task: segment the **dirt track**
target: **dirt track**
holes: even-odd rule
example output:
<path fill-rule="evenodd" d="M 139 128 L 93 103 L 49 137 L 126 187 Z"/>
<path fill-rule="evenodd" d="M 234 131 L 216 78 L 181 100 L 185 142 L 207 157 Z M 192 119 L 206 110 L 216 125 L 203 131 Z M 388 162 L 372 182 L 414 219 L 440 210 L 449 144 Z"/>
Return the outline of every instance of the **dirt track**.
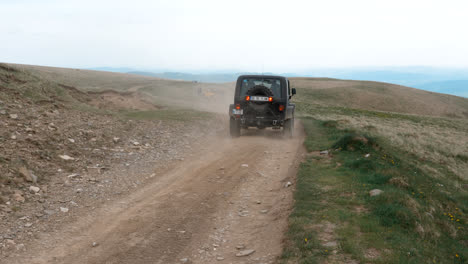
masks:
<path fill-rule="evenodd" d="M 293 182 L 302 151 L 303 132 L 298 127 L 295 139 L 285 140 L 278 131 L 247 131 L 241 138 L 231 139 L 225 136 L 212 140 L 201 150 L 190 158 L 176 163 L 164 172 L 157 175 L 151 183 L 128 196 L 115 201 L 89 214 L 78 217 L 74 223 L 68 224 L 47 238 L 48 246 L 37 244 L 30 247 L 27 259 L 17 259 L 18 264 L 24 261 L 31 263 L 234 263 L 273 263 L 281 253 L 281 245 L 284 232 L 287 226 L 287 218 L 292 202 L 292 187 L 284 187 L 288 181 Z M 252 255 L 241 257 L 236 256 L 241 250 L 256 250 Z M 246 248 L 240 250 L 236 248 L 242 245 Z"/>

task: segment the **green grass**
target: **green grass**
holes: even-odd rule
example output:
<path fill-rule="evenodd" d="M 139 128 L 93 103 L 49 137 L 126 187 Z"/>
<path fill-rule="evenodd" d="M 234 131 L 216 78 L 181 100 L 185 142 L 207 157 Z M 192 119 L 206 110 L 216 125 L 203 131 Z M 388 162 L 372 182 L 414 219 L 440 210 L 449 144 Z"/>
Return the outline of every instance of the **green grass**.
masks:
<path fill-rule="evenodd" d="M 369 136 L 361 131 L 340 130 L 337 121 L 324 121 L 306 118 L 303 121 L 307 136 L 305 144 L 308 151 L 330 149 L 332 153 L 331 157 L 311 156 L 300 167 L 298 175 L 294 209 L 290 217 L 290 225 L 282 259 L 282 263 L 319 263 L 324 261 L 341 262 L 351 258 L 362 263 L 466 263 L 468 259 L 468 234 L 467 230 L 468 194 L 458 186 L 467 182 L 455 177 L 446 170 L 447 178 L 436 178 L 424 172 L 417 166 L 441 166 L 417 161 L 411 155 L 391 145 L 382 138 Z M 338 241 L 337 254 L 330 253 L 332 249 L 325 248 L 319 238 L 323 230 L 319 226 L 331 222 L 335 227 L 332 240 Z M 375 189 L 383 190 L 382 194 L 370 198 L 369 191 Z M 378 252 L 377 257 L 372 258 L 370 252 Z M 303 242 L 308 237 L 308 243 Z"/>

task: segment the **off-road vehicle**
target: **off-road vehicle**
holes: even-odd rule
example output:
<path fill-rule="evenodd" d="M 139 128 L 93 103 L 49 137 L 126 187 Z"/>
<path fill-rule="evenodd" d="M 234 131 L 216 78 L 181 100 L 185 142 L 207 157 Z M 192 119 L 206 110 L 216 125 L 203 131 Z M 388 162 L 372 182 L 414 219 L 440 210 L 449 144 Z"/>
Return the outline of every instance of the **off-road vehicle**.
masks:
<path fill-rule="evenodd" d="M 282 128 L 286 136 L 292 137 L 294 128 L 294 118 L 295 104 L 289 102 L 291 98 L 296 93 L 296 89 L 290 87 L 290 83 L 287 78 L 280 76 L 252 75 L 243 75 L 238 77 L 235 90 L 234 99 L 234 103 L 229 106 L 230 124 L 230 133 L 232 137 L 239 137 L 241 134 L 241 129 L 247 129 L 250 127 L 255 127 L 259 129 L 263 129 L 269 127 L 276 129 Z"/>

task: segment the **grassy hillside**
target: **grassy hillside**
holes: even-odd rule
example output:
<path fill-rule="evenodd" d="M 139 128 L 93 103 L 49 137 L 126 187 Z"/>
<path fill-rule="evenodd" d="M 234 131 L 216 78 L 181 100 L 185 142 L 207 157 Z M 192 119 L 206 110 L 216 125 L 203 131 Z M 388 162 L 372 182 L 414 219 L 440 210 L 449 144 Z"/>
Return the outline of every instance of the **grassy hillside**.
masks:
<path fill-rule="evenodd" d="M 366 81 L 356 81 L 321 78 L 291 78 L 292 86 L 297 88 L 300 95 L 296 97 L 299 103 L 311 103 L 322 106 L 330 106 L 352 108 L 379 111 L 385 111 L 420 115 L 441 116 L 468 119 L 468 99 L 449 95 L 435 93 L 392 84 Z"/>
<path fill-rule="evenodd" d="M 233 100 L 232 97 L 234 85 L 230 83 L 221 84 L 161 79 L 155 77 L 111 72 L 62 68 L 13 64 L 6 64 L 20 71 L 24 71 L 40 79 L 49 80 L 84 91 L 102 91 L 137 92 L 153 103 L 166 107 L 188 108 L 225 113 L 227 108 L 226 104 L 228 104 Z"/>
<path fill-rule="evenodd" d="M 307 134 L 305 145 L 309 153 L 298 174 L 294 210 L 290 217 L 290 225 L 282 261 L 286 263 L 466 263 L 468 259 L 468 133 L 468 120 L 464 115 L 468 99 L 431 93 L 388 84 L 324 79 L 296 79 L 292 82 L 298 87 L 298 94 L 295 100 Z M 371 191 L 377 189 L 380 193 L 372 196 Z"/>

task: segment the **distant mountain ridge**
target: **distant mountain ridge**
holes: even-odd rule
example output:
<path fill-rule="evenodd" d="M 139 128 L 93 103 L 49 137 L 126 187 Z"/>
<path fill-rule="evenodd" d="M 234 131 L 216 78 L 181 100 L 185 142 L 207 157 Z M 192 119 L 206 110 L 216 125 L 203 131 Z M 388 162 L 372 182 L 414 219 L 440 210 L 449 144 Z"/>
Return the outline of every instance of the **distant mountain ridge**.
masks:
<path fill-rule="evenodd" d="M 468 98 L 468 70 L 462 69 L 450 69 L 423 67 L 386 67 L 388 68 L 342 69 L 314 69 L 293 73 L 283 73 L 277 74 L 289 77 L 325 77 L 350 80 L 361 80 L 391 83 L 420 89 L 435 92 L 449 94 Z M 117 72 L 134 74 L 159 78 L 212 83 L 232 82 L 236 80 L 239 75 L 246 74 L 262 74 L 255 72 L 216 72 L 218 71 L 196 73 L 172 71 L 139 70 L 122 67 L 120 68 L 102 67 L 92 69 L 95 70 Z M 266 74 L 272 74 L 276 75 L 276 73 L 267 72 Z"/>
<path fill-rule="evenodd" d="M 447 81 L 432 82 L 416 86 L 415 88 L 441 93 L 445 93 L 450 94 L 457 95 L 468 98 L 468 80 L 449 80 Z"/>

